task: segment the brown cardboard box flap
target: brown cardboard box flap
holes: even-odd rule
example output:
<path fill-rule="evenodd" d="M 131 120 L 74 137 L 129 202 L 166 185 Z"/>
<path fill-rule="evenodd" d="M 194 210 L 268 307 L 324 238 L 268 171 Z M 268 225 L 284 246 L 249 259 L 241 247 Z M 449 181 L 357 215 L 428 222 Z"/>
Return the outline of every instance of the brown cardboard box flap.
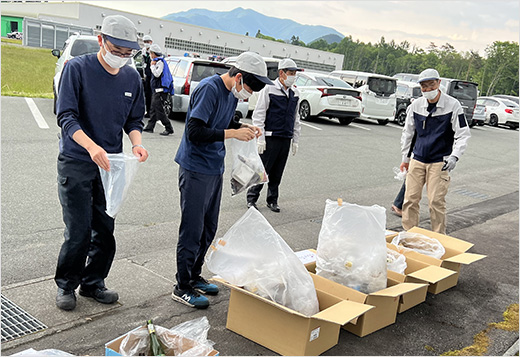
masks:
<path fill-rule="evenodd" d="M 422 287 L 425 284 L 409 283 L 402 283 L 371 293 L 370 295 L 374 296 L 378 296 L 397 297 L 409 292 L 412 291 L 416 290 Z"/>
<path fill-rule="evenodd" d="M 310 273 L 314 283 L 316 289 L 324 290 L 331 294 L 344 300 L 355 301 L 353 302 L 363 303 L 367 300 L 368 295 L 325 278 L 313 273 Z"/>
<path fill-rule="evenodd" d="M 342 300 L 336 304 L 312 316 L 312 317 L 317 319 L 335 323 L 341 325 L 343 325 L 353 320 L 367 312 L 376 307 L 369 305 L 362 304 L 352 301 Z"/>
<path fill-rule="evenodd" d="M 457 274 L 456 272 L 451 270 L 436 266 L 429 266 L 409 274 L 407 276 L 434 284 L 455 274 Z"/>
<path fill-rule="evenodd" d="M 467 265 L 487 257 L 486 255 L 477 254 L 473 253 L 461 253 L 461 254 L 448 258 L 444 259 L 444 261 L 456 263 L 466 264 Z"/>
<path fill-rule="evenodd" d="M 415 233 L 419 233 L 429 237 L 437 239 L 447 250 L 449 249 L 461 252 L 465 252 L 471 248 L 474 244 L 466 241 L 449 236 L 424 229 L 418 227 L 414 227 L 407 232 Z"/>

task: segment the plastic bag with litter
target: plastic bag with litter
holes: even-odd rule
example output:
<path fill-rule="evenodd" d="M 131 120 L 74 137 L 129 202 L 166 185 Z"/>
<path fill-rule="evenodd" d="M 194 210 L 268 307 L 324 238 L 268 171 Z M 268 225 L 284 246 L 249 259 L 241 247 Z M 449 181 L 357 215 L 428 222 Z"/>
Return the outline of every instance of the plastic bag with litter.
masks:
<path fill-rule="evenodd" d="M 294 252 L 272 227 L 259 211 L 251 207 L 229 230 L 223 237 L 214 241 L 205 259 L 207 268 L 213 273 L 232 284 L 243 287 L 247 290 L 285 306 L 307 316 L 311 316 L 320 311 L 313 280 Z"/>
<path fill-rule="evenodd" d="M 139 162 L 137 156 L 120 153 L 118 154 L 107 154 L 110 164 L 110 171 L 106 171 L 100 167 L 99 169 L 104 190 L 106 202 L 106 213 L 114 219 L 121 208 L 122 204 L 126 197 L 128 189 L 137 171 Z"/>
<path fill-rule="evenodd" d="M 412 250 L 422 254 L 429 255 L 440 260 L 445 253 L 445 249 L 442 245 L 437 239 L 426 236 L 422 234 L 417 233 L 405 232 L 401 232 L 395 237 L 394 237 L 391 243 L 397 247 L 401 250 Z"/>
<path fill-rule="evenodd" d="M 385 237 L 386 215 L 385 208 L 375 205 L 369 207 L 346 203 L 327 200 L 321 229 L 319 235 L 317 250 L 316 273 L 321 276 L 364 293 L 371 293 L 387 287 L 387 250 Z"/>
<path fill-rule="evenodd" d="M 30 348 L 19 352 L 12 355 L 10 356 L 35 356 L 33 357 L 42 356 L 75 356 L 71 354 L 60 350 L 54 349 L 47 349 L 38 351 L 32 348 Z"/>
<path fill-rule="evenodd" d="M 255 185 L 268 183 L 268 177 L 261 159 L 258 153 L 257 142 L 256 138 L 247 142 L 232 138 L 226 140 L 226 145 L 231 151 L 233 162 L 231 174 L 231 182 L 232 196 L 244 191 Z"/>
<path fill-rule="evenodd" d="M 387 248 L 387 269 L 396 272 L 403 275 L 407 267 L 406 259 L 404 255 L 392 249 Z"/>
<path fill-rule="evenodd" d="M 405 168 L 402 172 L 398 167 L 394 167 L 393 169 L 394 175 L 394 179 L 401 181 L 404 181 L 406 177 L 407 173 L 407 171 Z"/>

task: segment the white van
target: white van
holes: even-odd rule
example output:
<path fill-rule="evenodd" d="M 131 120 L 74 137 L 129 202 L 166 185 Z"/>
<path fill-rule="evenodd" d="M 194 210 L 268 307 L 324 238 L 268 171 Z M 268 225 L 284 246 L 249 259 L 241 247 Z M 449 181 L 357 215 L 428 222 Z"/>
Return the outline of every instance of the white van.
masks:
<path fill-rule="evenodd" d="M 390 120 L 394 120 L 396 108 L 396 85 L 397 79 L 392 77 L 373 73 L 345 70 L 337 70 L 330 73 L 330 75 L 340 78 L 352 86 L 360 91 L 362 101 L 362 110 L 359 119 L 371 119 L 375 120 L 382 125 L 386 125 Z"/>

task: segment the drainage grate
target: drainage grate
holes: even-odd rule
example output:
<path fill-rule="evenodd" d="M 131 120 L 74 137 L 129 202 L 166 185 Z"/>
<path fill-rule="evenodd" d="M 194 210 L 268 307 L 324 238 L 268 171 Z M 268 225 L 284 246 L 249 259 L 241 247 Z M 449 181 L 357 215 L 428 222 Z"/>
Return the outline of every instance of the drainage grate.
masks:
<path fill-rule="evenodd" d="M 2 343 L 27 335 L 47 328 L 47 327 L 19 307 L 1 294 L 1 341 Z"/>
<path fill-rule="evenodd" d="M 460 188 L 461 189 L 455 189 L 450 192 L 455 193 L 462 195 L 478 199 L 485 200 L 489 198 L 489 196 L 485 194 L 480 193 Z"/>

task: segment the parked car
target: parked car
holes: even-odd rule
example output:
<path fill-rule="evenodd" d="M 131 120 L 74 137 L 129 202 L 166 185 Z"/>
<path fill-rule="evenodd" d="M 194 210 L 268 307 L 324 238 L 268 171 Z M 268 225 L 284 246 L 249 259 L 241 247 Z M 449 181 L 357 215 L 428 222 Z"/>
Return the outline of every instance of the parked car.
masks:
<path fill-rule="evenodd" d="M 467 121 L 469 126 L 472 127 L 476 124 L 473 120 L 473 114 L 476 104 L 478 93 L 477 88 L 478 84 L 473 82 L 450 78 L 445 78 L 441 77 L 440 89 L 445 93 L 457 99 L 460 103 L 464 111 L 465 117 Z"/>
<path fill-rule="evenodd" d="M 485 123 L 492 126 L 504 125 L 508 126 L 512 129 L 515 129 L 519 127 L 519 120 L 520 116 L 519 109 L 519 105 L 509 100 L 495 97 L 479 97 L 477 100 L 477 104 L 485 105 L 486 109 L 486 119 Z"/>
<path fill-rule="evenodd" d="M 419 76 L 418 74 L 406 73 L 398 73 L 393 76 L 393 77 L 401 81 L 405 81 L 418 83 Z"/>
<path fill-rule="evenodd" d="M 361 107 L 360 119 L 374 119 L 381 125 L 386 125 L 390 120 L 394 120 L 396 109 L 396 83 L 398 79 L 379 74 L 346 70 L 337 70 L 330 73 L 330 75 L 341 79 L 353 87 L 359 90 L 361 95 Z"/>
<path fill-rule="evenodd" d="M 512 101 L 516 103 L 516 104 L 520 104 L 519 101 L 519 97 L 515 96 L 507 95 L 493 95 L 493 97 L 495 97 L 503 99 L 507 99 Z"/>
<path fill-rule="evenodd" d="M 7 38 L 12 39 L 22 40 L 23 38 L 23 33 L 16 31 L 14 31 L 7 34 Z"/>
<path fill-rule="evenodd" d="M 166 57 L 165 59 L 172 74 L 174 85 L 174 93 L 172 97 L 172 108 L 169 116 L 171 119 L 176 118 L 185 119 L 188 108 L 191 93 L 198 85 L 202 79 L 216 74 L 221 75 L 229 71 L 230 65 L 225 63 L 198 58 L 190 57 Z M 248 101 L 239 101 L 235 114 L 235 120 L 246 117 L 248 110 Z"/>
<path fill-rule="evenodd" d="M 301 120 L 307 120 L 313 116 L 325 116 L 331 119 L 337 118 L 342 125 L 347 125 L 360 115 L 361 109 L 361 101 L 360 92 L 349 85 L 340 79 L 326 74 L 314 73 L 306 71 L 302 72 L 297 72 L 295 84 L 300 93 L 300 97 L 299 112 Z"/>
<path fill-rule="evenodd" d="M 485 124 L 486 116 L 486 106 L 478 103 L 478 100 L 474 110 L 473 117 L 473 122 L 477 125 L 482 126 Z"/>
<path fill-rule="evenodd" d="M 422 96 L 422 93 L 420 85 L 417 82 L 403 81 L 398 80 L 396 90 L 396 111 L 395 120 L 400 126 L 404 126 L 406 118 L 406 111 L 409 105 L 416 99 Z"/>

